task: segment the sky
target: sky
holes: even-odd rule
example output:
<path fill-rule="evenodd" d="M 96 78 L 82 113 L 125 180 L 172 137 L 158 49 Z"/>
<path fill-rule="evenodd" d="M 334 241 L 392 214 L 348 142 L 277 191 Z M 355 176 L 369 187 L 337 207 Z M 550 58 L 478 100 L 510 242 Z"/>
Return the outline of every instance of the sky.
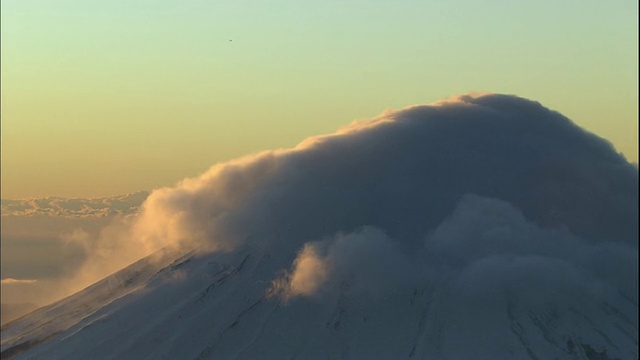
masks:
<path fill-rule="evenodd" d="M 196 176 L 215 163 L 265 149 L 290 147 L 312 134 L 328 133 L 357 119 L 371 118 L 388 109 L 433 102 L 456 94 L 478 91 L 514 94 L 537 101 L 567 116 L 586 129 L 610 140 L 629 161 L 638 162 L 638 5 L 636 1 L 533 1 L 521 2 L 468 0 L 452 2 L 418 1 L 325 1 L 319 2 L 261 1 L 112 1 L 106 2 L 5 0 L 1 4 L 2 81 L 2 198 L 23 198 L 48 196 L 91 197 L 118 195 L 170 185 L 186 177 Z"/>

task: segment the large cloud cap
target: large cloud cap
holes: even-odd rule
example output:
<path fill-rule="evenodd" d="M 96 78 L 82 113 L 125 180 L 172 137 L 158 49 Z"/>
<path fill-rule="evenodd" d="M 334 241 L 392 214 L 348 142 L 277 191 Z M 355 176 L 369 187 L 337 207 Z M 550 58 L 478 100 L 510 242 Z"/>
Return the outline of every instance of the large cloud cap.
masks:
<path fill-rule="evenodd" d="M 458 200 L 467 193 L 504 200 L 519 208 L 526 217 L 544 227 L 563 228 L 592 241 L 612 240 L 636 244 L 638 237 L 638 172 L 607 141 L 581 129 L 565 117 L 534 102 L 508 95 L 485 95 L 480 97 L 462 96 L 432 105 L 410 107 L 401 111 L 389 112 L 373 120 L 355 123 L 335 134 L 308 139 L 292 150 L 272 151 L 214 167 L 199 178 L 186 181 L 176 189 L 167 189 L 153 193 L 146 205 L 147 236 L 183 240 L 194 237 L 208 240 L 214 249 L 230 249 L 260 233 L 266 242 L 271 235 L 296 241 L 321 238 L 339 232 L 351 232 L 364 225 L 377 226 L 392 237 L 419 246 L 419 239 L 451 213 Z"/>

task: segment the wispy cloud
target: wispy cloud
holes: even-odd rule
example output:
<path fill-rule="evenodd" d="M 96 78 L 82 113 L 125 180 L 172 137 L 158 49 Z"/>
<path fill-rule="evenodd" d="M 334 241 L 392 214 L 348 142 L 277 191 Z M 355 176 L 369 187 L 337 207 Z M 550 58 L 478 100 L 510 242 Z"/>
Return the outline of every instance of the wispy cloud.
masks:
<path fill-rule="evenodd" d="M 1 285 L 14 285 L 21 284 L 19 285 L 28 284 L 34 284 L 38 282 L 37 280 L 33 279 L 19 279 L 9 278 L 5 278 L 1 280 L 0 281 Z"/>

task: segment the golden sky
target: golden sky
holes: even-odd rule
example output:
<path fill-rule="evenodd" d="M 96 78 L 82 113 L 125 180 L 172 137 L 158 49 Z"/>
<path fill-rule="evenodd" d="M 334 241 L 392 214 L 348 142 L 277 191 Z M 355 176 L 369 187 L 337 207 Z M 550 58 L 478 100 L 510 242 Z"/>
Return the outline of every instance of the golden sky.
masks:
<path fill-rule="evenodd" d="M 435 101 L 461 92 L 484 91 L 514 94 L 541 102 L 610 141 L 631 161 L 638 162 L 638 6 L 636 1 L 575 1 L 483 2 L 479 1 L 435 2 L 416 1 L 230 2 L 111 1 L 98 3 L 75 0 L 48 1 L 2 0 L 2 198 L 19 198 L 49 196 L 92 197 L 121 194 L 170 185 L 185 177 L 198 175 L 214 163 L 264 149 L 290 147 L 308 136 L 331 132 L 355 119 L 372 117 L 388 109 Z"/>

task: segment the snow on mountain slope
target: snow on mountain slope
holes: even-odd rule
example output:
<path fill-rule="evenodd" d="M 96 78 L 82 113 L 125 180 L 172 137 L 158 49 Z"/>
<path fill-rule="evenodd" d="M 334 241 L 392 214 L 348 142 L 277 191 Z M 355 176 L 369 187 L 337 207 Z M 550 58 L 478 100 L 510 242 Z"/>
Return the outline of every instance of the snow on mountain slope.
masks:
<path fill-rule="evenodd" d="M 530 101 L 505 95 L 488 95 L 475 98 L 466 96 L 433 105 L 413 107 L 343 129 L 336 134 L 310 139 L 291 150 L 268 152 L 214 167 L 198 178 L 150 194 L 130 232 L 132 241 L 164 249 L 75 294 L 2 327 L 2 357 L 21 359 L 391 359 L 400 358 L 417 359 L 635 359 L 638 355 L 638 172 L 605 141 L 577 127 L 567 119 Z"/>
<path fill-rule="evenodd" d="M 260 255 L 240 251 L 232 256 L 212 256 L 184 255 L 172 262 L 166 261 L 151 267 L 143 261 L 70 298 L 14 323 L 3 331 L 3 354 L 10 354 L 34 345 L 23 358 L 64 359 L 117 359 L 302 358 L 364 358 L 369 359 L 420 358 L 587 358 L 586 352 L 606 353 L 612 358 L 633 358 L 637 331 L 634 323 L 637 312 L 635 305 L 619 298 L 612 305 L 600 299 L 585 297 L 571 305 L 539 302 L 529 299 L 526 289 L 511 289 L 512 293 L 489 295 L 485 303 L 460 291 L 455 284 L 461 277 L 444 284 L 401 288 L 374 298 L 351 291 L 350 284 L 345 282 L 337 293 L 320 301 L 301 299 L 287 304 L 264 296 L 270 285 L 270 275 L 279 267 L 268 253 Z M 585 295 L 572 293 L 572 289 L 557 297 Z"/>

